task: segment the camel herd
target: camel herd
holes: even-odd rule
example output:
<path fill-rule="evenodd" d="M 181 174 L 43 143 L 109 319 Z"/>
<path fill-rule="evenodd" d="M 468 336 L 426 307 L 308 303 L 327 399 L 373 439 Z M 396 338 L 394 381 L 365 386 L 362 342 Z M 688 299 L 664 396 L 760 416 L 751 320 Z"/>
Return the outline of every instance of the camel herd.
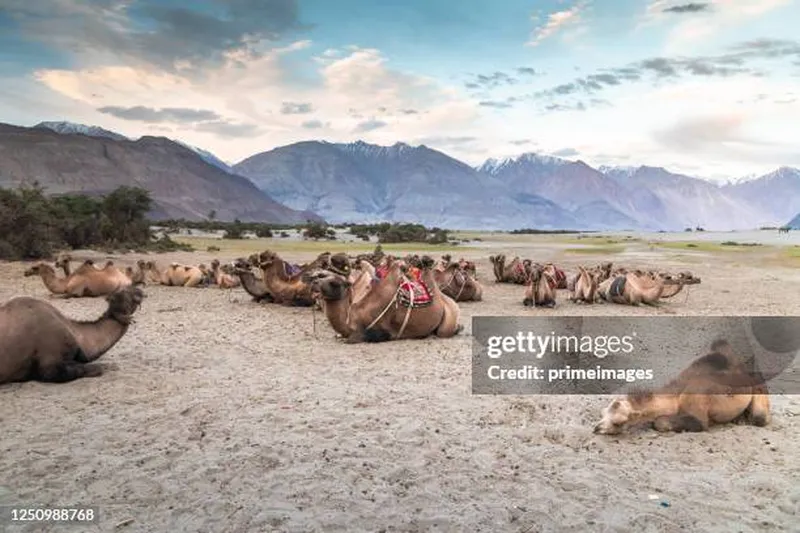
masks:
<path fill-rule="evenodd" d="M 89 259 L 73 270 L 70 255 L 60 255 L 53 264 L 38 263 L 25 270 L 25 276 L 40 276 L 50 293 L 67 297 L 106 297 L 108 309 L 95 321 L 77 321 L 67 318 L 50 303 L 31 297 L 17 297 L 0 306 L 0 383 L 33 379 L 55 382 L 100 375 L 100 369 L 89 364 L 110 349 L 124 335 L 145 296 L 141 285 L 235 288 L 240 287 L 257 302 L 306 307 L 322 311 L 338 337 L 347 343 L 457 336 L 463 329 L 458 302 L 483 301 L 483 289 L 473 262 L 444 255 L 438 262 L 428 256 L 410 255 L 402 258 L 378 253 L 357 255 L 323 253 L 309 263 L 298 265 L 283 260 L 277 253 L 268 250 L 224 264 L 215 259 L 209 266 L 172 263 L 162 269 L 153 261 L 138 260 L 135 266 L 120 269 L 110 260 L 100 267 Z M 652 393 L 631 395 L 618 399 L 605 409 L 595 433 L 616 434 L 634 424 L 648 422 L 661 431 L 703 431 L 712 423 L 723 423 L 743 416 L 755 425 L 765 425 L 769 418 L 769 402 L 764 382 L 739 384 L 737 394 L 717 395 L 718 382 L 711 378 L 722 369 L 733 375 L 743 368 L 727 344 L 716 344 L 666 388 Z M 542 264 L 516 257 L 507 263 L 505 255 L 490 256 L 496 282 L 524 285 L 523 305 L 548 308 L 556 305 L 558 290 L 566 291 L 568 302 L 591 304 L 603 302 L 631 305 L 653 305 L 680 292 L 684 286 L 700 283 L 700 279 L 687 272 L 677 274 L 616 268 L 610 263 L 579 267 L 571 274 L 551 263 Z M 707 382 L 708 395 L 697 395 L 690 401 L 680 392 L 690 386 L 697 387 Z"/>

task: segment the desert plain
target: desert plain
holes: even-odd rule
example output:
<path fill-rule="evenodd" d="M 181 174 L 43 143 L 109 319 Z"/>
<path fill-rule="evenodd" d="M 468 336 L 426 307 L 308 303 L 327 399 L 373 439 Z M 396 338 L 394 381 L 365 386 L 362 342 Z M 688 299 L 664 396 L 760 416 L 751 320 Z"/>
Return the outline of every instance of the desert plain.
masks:
<path fill-rule="evenodd" d="M 2 524 L 6 531 L 159 532 L 517 532 L 597 531 L 610 532 L 797 532 L 800 522 L 800 396 L 773 395 L 771 424 L 763 428 L 733 424 L 694 434 L 661 434 L 648 430 L 610 437 L 591 433 L 608 396 L 474 395 L 471 390 L 471 318 L 475 316 L 580 315 L 800 315 L 800 256 L 796 234 L 785 245 L 725 246 L 709 241 L 656 243 L 641 238 L 604 236 L 586 238 L 522 235 L 484 238 L 452 247 L 386 246 L 386 253 L 450 254 L 475 261 L 485 290 L 482 302 L 460 302 L 464 332 L 455 338 L 347 345 L 336 339 L 324 316 L 309 309 L 254 303 L 242 289 L 145 287 L 147 297 L 127 335 L 101 359 L 104 375 L 63 384 L 23 383 L 0 386 L 0 505 L 98 508 L 98 522 L 85 525 Z M 571 304 L 561 290 L 556 309 L 533 309 L 522 306 L 523 286 L 495 283 L 488 257 L 496 253 L 554 262 L 566 270 L 606 260 L 624 266 L 673 271 L 689 270 L 703 280 L 657 308 Z M 147 255 L 161 264 L 225 261 L 270 247 L 292 263 L 310 260 L 322 251 L 372 249 L 365 244 L 288 242 L 277 239 L 215 241 L 220 250 Z M 27 263 L 0 263 L 0 302 L 23 294 L 47 299 L 73 319 L 92 319 L 105 310 L 103 298 L 62 299 L 50 297 L 39 277 L 22 277 Z M 132 264 L 144 254 L 109 255 L 76 251 L 74 258 L 112 259 L 120 266 Z M 185 237 L 204 251 L 211 240 Z"/>

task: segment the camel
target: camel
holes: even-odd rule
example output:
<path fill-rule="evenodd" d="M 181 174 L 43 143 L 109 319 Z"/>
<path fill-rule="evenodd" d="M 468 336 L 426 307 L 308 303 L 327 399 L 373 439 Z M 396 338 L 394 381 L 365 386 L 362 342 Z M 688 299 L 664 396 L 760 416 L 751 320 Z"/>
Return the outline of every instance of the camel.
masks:
<path fill-rule="evenodd" d="M 568 280 L 565 272 L 552 263 L 546 263 L 543 270 L 548 276 L 554 289 L 567 289 Z"/>
<path fill-rule="evenodd" d="M 307 275 L 307 279 L 319 292 L 325 301 L 324 311 L 333 329 L 343 337 L 346 343 L 379 342 L 401 339 L 417 339 L 435 335 L 441 338 L 453 337 L 463 330 L 463 326 L 458 322 L 460 311 L 456 302 L 439 290 L 432 272 L 434 260 L 426 255 L 420 261 L 419 279 L 410 278 L 412 269 L 405 261 L 388 258 L 379 268 L 380 278 L 358 301 L 354 297 L 353 284 L 342 276 L 330 271 L 320 271 Z"/>
<path fill-rule="evenodd" d="M 653 306 L 657 305 L 659 299 L 665 294 L 671 295 L 681 290 L 675 285 L 680 285 L 682 281 L 668 277 L 662 277 L 652 278 L 640 272 L 635 272 L 622 275 L 615 275 L 605 280 L 598 285 L 597 293 L 600 299 L 619 304 L 637 305 L 644 304 Z"/>
<path fill-rule="evenodd" d="M 526 266 L 526 272 L 528 279 L 523 301 L 523 305 L 527 306 L 546 307 L 553 308 L 556 304 L 556 296 L 555 283 L 542 265 L 536 264 L 530 264 Z"/>
<path fill-rule="evenodd" d="M 275 301 L 261 278 L 257 278 L 249 259 L 237 259 L 234 263 L 233 275 L 237 276 L 243 289 L 251 296 L 253 301 L 258 302 L 272 303 Z"/>
<path fill-rule="evenodd" d="M 594 303 L 596 299 L 597 287 L 597 274 L 591 273 L 581 266 L 579 266 L 577 275 L 574 281 L 571 282 L 569 288 L 569 295 L 568 299 L 573 302 Z"/>
<path fill-rule="evenodd" d="M 303 281 L 304 272 L 293 269 L 273 252 L 267 250 L 259 255 L 259 265 L 262 271 L 265 286 L 276 302 L 280 304 L 307 307 L 315 305 L 316 299 L 309 284 Z"/>
<path fill-rule="evenodd" d="M 144 293 L 139 287 L 128 286 L 106 296 L 108 304 L 107 310 L 95 321 L 78 321 L 68 318 L 48 302 L 36 298 L 24 297 L 13 298 L 0 307 L 0 384 L 33 380 L 63 383 L 83 377 L 95 377 L 102 374 L 102 368 L 88 363 L 95 361 L 113 347 L 127 331 L 144 297 Z"/>
<path fill-rule="evenodd" d="M 434 269 L 434 277 L 442 292 L 453 299 L 457 302 L 464 301 L 482 301 L 482 286 L 471 274 L 464 266 L 462 262 L 446 262 L 443 257 L 443 262 Z"/>
<path fill-rule="evenodd" d="M 508 265 L 505 264 L 506 256 L 502 254 L 497 256 L 490 256 L 490 262 L 492 262 L 496 281 L 500 283 L 527 284 L 527 276 L 525 270 L 525 264 L 530 260 L 521 261 L 519 257 L 515 257 Z"/>
<path fill-rule="evenodd" d="M 769 395 L 763 376 L 751 370 L 751 361 L 744 361 L 735 356 L 729 343 L 723 339 L 712 343 L 710 352 L 694 361 L 671 382 L 653 392 L 633 392 L 615 400 L 603 410 L 601 421 L 594 427 L 594 433 L 608 435 L 618 434 L 635 425 L 651 423 L 656 430 L 662 432 L 699 432 L 708 430 L 712 424 L 723 424 L 742 419 L 755 426 L 763 427 L 769 424 L 771 417 Z"/>
<path fill-rule="evenodd" d="M 233 275 L 225 271 L 221 266 L 219 260 L 215 259 L 211 262 L 211 272 L 215 283 L 218 287 L 226 289 L 227 288 L 233 288 L 238 287 L 241 283 L 239 279 Z"/>
<path fill-rule="evenodd" d="M 69 276 L 64 278 L 59 278 L 52 266 L 44 263 L 39 263 L 31 267 L 24 272 L 25 277 L 37 275 L 41 277 L 45 285 L 52 294 L 62 296 L 66 298 L 77 297 L 90 297 L 105 296 L 122 288 L 132 285 L 132 280 L 112 265 L 108 265 L 102 270 L 94 267 L 91 262 L 87 262 Z"/>
<path fill-rule="evenodd" d="M 163 272 L 154 261 L 148 261 L 145 264 L 149 277 L 153 282 L 168 286 L 175 286 L 194 287 L 201 286 L 206 278 L 201 268 L 193 266 L 188 266 L 173 262 Z"/>

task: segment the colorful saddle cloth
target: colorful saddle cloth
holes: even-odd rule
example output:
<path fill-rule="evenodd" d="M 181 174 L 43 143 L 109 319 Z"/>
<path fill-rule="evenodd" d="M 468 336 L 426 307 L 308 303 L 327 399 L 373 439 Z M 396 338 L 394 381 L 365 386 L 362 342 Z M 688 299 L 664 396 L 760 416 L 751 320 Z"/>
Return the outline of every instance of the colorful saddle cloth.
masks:
<path fill-rule="evenodd" d="M 525 276 L 525 269 L 524 264 L 520 262 L 521 263 L 517 263 L 514 269 L 514 273 Z"/>
<path fill-rule="evenodd" d="M 405 307 L 413 308 L 429 306 L 432 302 L 432 298 L 429 290 L 427 286 L 421 279 L 418 274 L 411 273 L 411 277 L 405 277 L 398 288 L 398 302 Z"/>
<path fill-rule="evenodd" d="M 300 273 L 301 269 L 301 267 L 300 266 L 295 264 L 285 263 L 285 268 L 287 275 L 291 277 L 296 275 Z"/>
<path fill-rule="evenodd" d="M 614 297 L 618 297 L 622 296 L 625 287 L 626 281 L 626 276 L 617 276 L 612 282 L 609 288 L 609 296 Z"/>
<path fill-rule="evenodd" d="M 375 269 L 375 275 L 372 280 L 372 284 L 377 284 L 387 275 L 389 270 L 388 266 L 381 266 Z"/>

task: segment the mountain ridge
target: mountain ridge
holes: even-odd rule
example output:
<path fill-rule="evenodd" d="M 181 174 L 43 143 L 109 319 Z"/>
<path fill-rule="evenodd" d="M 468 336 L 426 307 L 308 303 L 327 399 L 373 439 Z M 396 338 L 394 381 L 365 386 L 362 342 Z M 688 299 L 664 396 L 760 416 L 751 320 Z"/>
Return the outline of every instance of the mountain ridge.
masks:
<path fill-rule="evenodd" d="M 123 185 L 140 187 L 150 191 L 154 205 L 150 217 L 201 220 L 214 210 L 219 220 L 235 220 L 280 223 L 305 223 L 308 219 L 322 221 L 319 215 L 289 208 L 277 202 L 244 177 L 228 173 L 207 162 L 191 149 L 166 137 L 144 136 L 136 140 L 116 140 L 104 135 L 82 135 L 60 133 L 50 128 L 31 128 L 0 123 L 0 187 L 14 187 L 38 181 L 48 194 L 84 192 L 95 194 L 107 193 Z"/>

